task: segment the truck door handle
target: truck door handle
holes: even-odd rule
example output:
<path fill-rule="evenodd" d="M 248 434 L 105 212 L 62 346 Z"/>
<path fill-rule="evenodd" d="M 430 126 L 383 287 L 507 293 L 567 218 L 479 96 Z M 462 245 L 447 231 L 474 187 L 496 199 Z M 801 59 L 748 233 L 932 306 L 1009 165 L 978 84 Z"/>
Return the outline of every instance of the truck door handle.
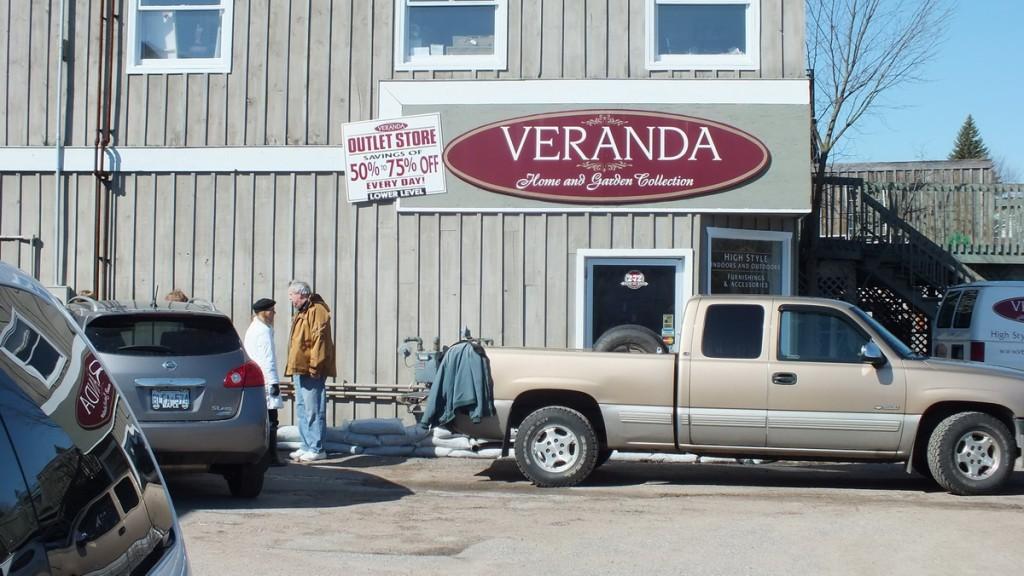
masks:
<path fill-rule="evenodd" d="M 792 373 L 777 372 L 772 375 L 772 383 L 779 385 L 793 385 L 797 383 L 797 378 L 796 374 Z"/>

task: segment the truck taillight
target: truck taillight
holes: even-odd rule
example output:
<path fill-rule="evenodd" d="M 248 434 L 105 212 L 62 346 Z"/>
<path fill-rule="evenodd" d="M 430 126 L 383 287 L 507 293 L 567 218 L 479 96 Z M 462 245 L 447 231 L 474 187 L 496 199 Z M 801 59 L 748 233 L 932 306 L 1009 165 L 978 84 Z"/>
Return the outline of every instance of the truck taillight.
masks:
<path fill-rule="evenodd" d="M 229 371 L 225 377 L 224 384 L 224 388 L 264 387 L 264 380 L 262 371 L 256 363 L 251 360 L 247 360 L 243 365 Z"/>
<path fill-rule="evenodd" d="M 985 343 L 980 341 L 972 341 L 970 345 L 970 360 L 978 362 L 985 362 Z"/>

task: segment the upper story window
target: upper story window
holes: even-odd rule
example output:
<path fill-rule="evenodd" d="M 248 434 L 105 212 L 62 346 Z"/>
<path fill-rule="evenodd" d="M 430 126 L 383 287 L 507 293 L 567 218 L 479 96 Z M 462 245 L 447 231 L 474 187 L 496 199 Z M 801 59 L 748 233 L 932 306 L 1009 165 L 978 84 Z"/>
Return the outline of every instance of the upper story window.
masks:
<path fill-rule="evenodd" d="M 127 72 L 136 74 L 193 72 L 226 73 L 231 69 L 231 40 L 233 0 L 130 0 L 128 4 L 128 55 Z"/>
<path fill-rule="evenodd" d="M 507 0 L 396 0 L 395 13 L 395 70 L 499 70 L 507 67 Z"/>
<path fill-rule="evenodd" d="M 680 69 L 726 69 L 753 70 L 759 67 L 760 22 L 759 11 L 759 0 L 646 0 L 647 68 L 653 70 Z"/>

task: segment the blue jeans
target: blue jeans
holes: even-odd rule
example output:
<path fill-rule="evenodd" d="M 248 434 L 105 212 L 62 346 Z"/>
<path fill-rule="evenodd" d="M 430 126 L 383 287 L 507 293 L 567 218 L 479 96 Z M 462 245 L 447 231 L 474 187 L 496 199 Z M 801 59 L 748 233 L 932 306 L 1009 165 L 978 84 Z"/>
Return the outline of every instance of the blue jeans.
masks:
<path fill-rule="evenodd" d="M 326 395 L 325 384 L 326 378 L 316 378 L 305 375 L 296 375 L 296 417 L 301 443 L 301 449 L 310 452 L 319 453 L 324 451 L 323 442 L 326 430 Z"/>

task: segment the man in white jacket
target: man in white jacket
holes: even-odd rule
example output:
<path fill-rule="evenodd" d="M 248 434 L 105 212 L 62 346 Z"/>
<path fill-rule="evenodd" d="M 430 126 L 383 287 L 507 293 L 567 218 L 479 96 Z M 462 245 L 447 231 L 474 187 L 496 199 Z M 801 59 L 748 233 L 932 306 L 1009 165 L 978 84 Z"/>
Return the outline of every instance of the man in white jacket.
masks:
<path fill-rule="evenodd" d="M 284 462 L 279 459 L 277 450 L 278 410 L 283 407 L 279 386 L 280 380 L 277 366 L 273 330 L 276 302 L 268 298 L 261 298 L 253 303 L 253 320 L 246 332 L 244 339 L 245 350 L 250 359 L 257 363 L 263 372 L 270 428 L 268 455 L 270 466 L 285 466 Z"/>

